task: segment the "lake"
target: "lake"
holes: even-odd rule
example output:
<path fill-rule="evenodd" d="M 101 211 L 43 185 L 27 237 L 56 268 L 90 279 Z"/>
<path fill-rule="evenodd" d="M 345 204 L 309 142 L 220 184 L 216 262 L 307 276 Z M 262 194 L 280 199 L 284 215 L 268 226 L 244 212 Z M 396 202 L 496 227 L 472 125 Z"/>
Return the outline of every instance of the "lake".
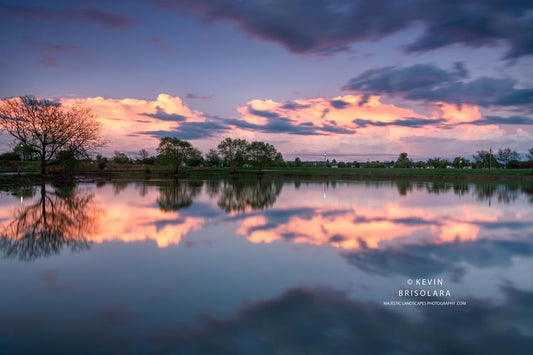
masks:
<path fill-rule="evenodd" d="M 472 184 L 460 182 L 354 181 L 286 181 L 265 179 L 240 181 L 164 181 L 79 183 L 76 187 L 37 186 L 0 191 L 0 348 L 2 353 L 73 353 L 268 354 L 529 354 L 533 345 L 533 184 Z"/>

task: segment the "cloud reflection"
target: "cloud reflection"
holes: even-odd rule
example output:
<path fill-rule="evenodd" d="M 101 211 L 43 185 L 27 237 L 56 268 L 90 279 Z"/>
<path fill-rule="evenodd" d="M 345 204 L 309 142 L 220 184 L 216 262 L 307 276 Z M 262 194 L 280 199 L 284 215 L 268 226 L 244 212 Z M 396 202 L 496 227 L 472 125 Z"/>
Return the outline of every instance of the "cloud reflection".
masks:
<path fill-rule="evenodd" d="M 208 319 L 199 327 L 183 328 L 156 333 L 151 338 L 154 350 L 165 353 L 243 353 L 266 354 L 274 353 L 341 354 L 361 353 L 368 354 L 448 354 L 452 353 L 485 354 L 511 353 L 516 354 L 528 354 L 533 344 L 533 328 L 530 320 L 533 314 L 530 304 L 533 300 L 533 293 L 507 286 L 501 288 L 505 298 L 501 304 L 479 299 L 471 299 L 465 308 L 431 307 L 420 307 L 420 316 L 414 319 L 377 303 L 355 301 L 348 298 L 346 294 L 334 290 L 298 289 L 289 290 L 277 298 L 250 304 L 239 312 L 234 318 L 222 320 Z M 412 334 L 417 334 L 416 341 L 412 340 Z"/>

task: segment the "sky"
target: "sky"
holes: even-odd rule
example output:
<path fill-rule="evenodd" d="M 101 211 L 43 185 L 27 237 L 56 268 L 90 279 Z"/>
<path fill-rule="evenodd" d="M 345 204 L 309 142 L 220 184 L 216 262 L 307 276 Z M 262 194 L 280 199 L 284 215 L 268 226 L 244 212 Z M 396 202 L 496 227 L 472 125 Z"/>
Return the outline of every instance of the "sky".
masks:
<path fill-rule="evenodd" d="M 413 159 L 463 156 L 469 158 L 477 151 L 510 147 L 522 153 L 533 147 L 533 6 L 529 1 L 472 0 L 452 1 L 409 0 L 384 1 L 342 0 L 210 0 L 46 1 L 0 0 L 0 98 L 28 95 L 57 100 L 67 107 L 79 105 L 90 107 L 103 126 L 103 134 L 110 144 L 100 152 L 109 155 L 118 150 L 133 156 L 142 148 L 154 154 L 160 138 L 169 136 L 187 140 L 206 153 L 226 137 L 266 141 L 274 145 L 288 159 L 319 160 L 326 151 L 329 158 L 341 161 L 391 160 L 406 151 Z M 7 151 L 12 140 L 5 132 L 0 135 L 0 150 Z"/>

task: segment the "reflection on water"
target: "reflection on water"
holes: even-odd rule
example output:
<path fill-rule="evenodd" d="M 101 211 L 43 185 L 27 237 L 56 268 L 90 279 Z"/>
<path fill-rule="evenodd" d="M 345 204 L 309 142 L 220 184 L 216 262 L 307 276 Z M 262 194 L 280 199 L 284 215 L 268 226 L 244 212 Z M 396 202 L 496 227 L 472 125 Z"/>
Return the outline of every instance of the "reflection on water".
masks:
<path fill-rule="evenodd" d="M 244 212 L 249 209 L 256 210 L 261 210 L 272 207 L 276 201 L 277 196 L 280 194 L 283 184 L 281 181 L 275 180 L 274 181 L 262 180 L 233 180 L 229 182 L 225 181 L 220 189 L 218 201 L 218 206 L 226 212 Z"/>
<path fill-rule="evenodd" d="M 56 188 L 52 191 L 47 191 L 46 185 L 41 185 L 39 197 L 32 203 L 15 208 L 13 212 L 13 220 L 3 227 L 0 233 L 0 249 L 6 257 L 13 257 L 28 261 L 58 253 L 64 248 L 74 251 L 79 251 L 90 248 L 87 238 L 98 232 L 98 220 L 101 212 L 95 205 L 93 200 L 94 195 L 86 191 L 74 191 L 72 187 L 62 187 Z M 22 197 L 31 198 L 35 194 L 36 188 L 26 188 L 21 191 L 15 191 L 15 195 Z"/>
<path fill-rule="evenodd" d="M 174 181 L 160 186 L 159 189 L 160 194 L 157 201 L 159 208 L 163 211 L 177 211 L 181 209 L 189 207 L 193 202 L 194 198 L 200 193 L 203 183 L 202 181 Z M 141 192 L 141 196 L 146 195 L 146 192 Z"/>
<path fill-rule="evenodd" d="M 371 354 L 527 354 L 532 345 L 533 324 L 531 320 L 533 316 L 533 292 L 520 291 L 510 287 L 503 287 L 502 291 L 505 295 L 505 300 L 500 306 L 480 299 L 471 300 L 470 307 L 460 310 L 423 308 L 420 317 L 415 321 L 377 304 L 352 301 L 341 292 L 321 289 L 291 289 L 274 299 L 248 305 L 233 318 L 225 321 L 208 320 L 199 328 L 181 328 L 155 336 L 154 345 L 156 351 L 182 353 L 238 353 L 269 354 L 273 353 L 308 354 L 348 354 L 352 353 Z"/>
<path fill-rule="evenodd" d="M 258 180 L 156 181 L 85 184 L 69 188 L 46 186 L 19 188 L 0 195 L 1 253 L 0 283 L 4 284 L 0 309 L 0 344 L 23 353 L 44 349 L 50 352 L 91 353 L 356 353 L 407 353 L 422 354 L 473 353 L 527 353 L 533 345 L 533 274 L 533 188 L 531 184 L 473 184 L 469 183 L 386 181 L 356 182 L 286 181 L 264 179 Z M 451 299 L 468 301 L 465 307 L 389 307 L 383 301 L 398 300 L 398 289 L 405 287 L 407 278 L 441 278 L 454 295 Z M 25 306 L 13 306 L 23 298 Z"/>

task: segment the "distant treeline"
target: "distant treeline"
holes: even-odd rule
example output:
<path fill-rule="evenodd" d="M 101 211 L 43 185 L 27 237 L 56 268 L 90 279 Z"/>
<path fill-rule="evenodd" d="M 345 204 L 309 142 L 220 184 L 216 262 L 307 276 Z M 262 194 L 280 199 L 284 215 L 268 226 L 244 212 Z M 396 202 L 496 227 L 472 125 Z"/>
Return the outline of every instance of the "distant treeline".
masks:
<path fill-rule="evenodd" d="M 320 167 L 343 168 L 418 168 L 431 169 L 454 168 L 458 169 L 469 168 L 476 169 L 505 168 L 510 169 L 533 168 L 533 148 L 528 150 L 525 161 L 518 152 L 509 148 L 499 149 L 494 155 L 491 151 L 479 150 L 469 159 L 462 156 L 457 156 L 452 160 L 436 157 L 425 160 L 414 161 L 404 152 L 400 153 L 396 160 L 387 161 L 347 162 L 327 159 L 319 161 L 302 161 L 298 156 L 293 160 L 285 160 L 280 152 L 271 144 L 260 141 L 249 142 L 244 139 L 224 138 L 216 148 L 210 149 L 207 153 L 203 153 L 188 141 L 170 137 L 165 137 L 160 140 L 156 155 L 150 155 L 146 149 L 142 149 L 132 157 L 123 152 L 115 151 L 112 157 L 105 157 L 98 153 L 94 159 L 88 158 L 80 159 L 67 151 L 61 151 L 50 165 L 58 165 L 68 169 L 75 166 L 81 161 L 90 161 L 95 162 L 100 170 L 108 168 L 109 164 L 135 164 L 168 166 L 178 173 L 180 168 L 185 166 L 224 167 L 230 167 L 234 170 L 239 167 L 255 167 L 260 171 L 266 167 Z M 0 155 L 0 160 L 7 161 L 29 161 L 38 160 L 38 155 L 35 151 L 20 142 L 11 151 Z"/>

